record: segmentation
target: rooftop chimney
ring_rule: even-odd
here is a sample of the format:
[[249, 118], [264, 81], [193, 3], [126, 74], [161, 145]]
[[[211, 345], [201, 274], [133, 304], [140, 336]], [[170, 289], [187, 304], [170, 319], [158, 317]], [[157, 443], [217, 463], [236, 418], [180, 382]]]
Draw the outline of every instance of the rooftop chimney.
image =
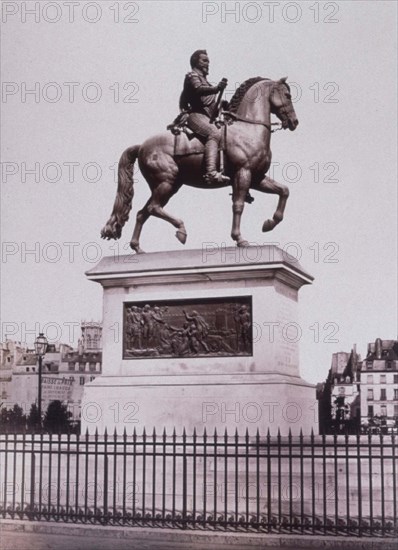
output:
[[375, 342], [375, 351], [376, 359], [381, 359], [382, 357], [382, 340], [379, 338], [377, 338]]

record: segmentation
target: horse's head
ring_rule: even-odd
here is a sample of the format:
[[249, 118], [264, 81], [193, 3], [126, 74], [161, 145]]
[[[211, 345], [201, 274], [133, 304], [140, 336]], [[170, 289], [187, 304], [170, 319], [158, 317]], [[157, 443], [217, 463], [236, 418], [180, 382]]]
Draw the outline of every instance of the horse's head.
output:
[[288, 128], [292, 131], [294, 131], [299, 123], [293, 106], [290, 92], [290, 88], [286, 81], [288, 77], [284, 77], [274, 83], [270, 94], [271, 112], [277, 116], [281, 121], [284, 129]]

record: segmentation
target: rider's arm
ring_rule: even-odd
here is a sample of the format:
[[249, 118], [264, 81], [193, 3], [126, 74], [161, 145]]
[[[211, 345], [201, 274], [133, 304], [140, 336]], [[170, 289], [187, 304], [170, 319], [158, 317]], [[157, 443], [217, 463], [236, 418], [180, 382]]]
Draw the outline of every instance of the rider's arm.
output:
[[200, 96], [215, 95], [218, 91], [218, 86], [211, 86], [204, 84], [198, 74], [194, 73], [189, 73], [191, 74], [187, 75], [188, 84], [193, 92]]

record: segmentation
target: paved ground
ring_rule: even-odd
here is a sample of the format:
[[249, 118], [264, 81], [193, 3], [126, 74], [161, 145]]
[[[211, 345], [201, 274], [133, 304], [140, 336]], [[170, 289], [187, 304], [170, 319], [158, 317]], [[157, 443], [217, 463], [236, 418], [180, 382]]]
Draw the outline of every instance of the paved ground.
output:
[[[36, 533], [20, 533], [2, 532], [0, 550], [128, 550], [172, 550], [176, 549], [187, 550], [191, 549], [204, 550], [215, 550], [229, 548], [224, 544], [216, 544], [212, 543], [208, 547], [204, 541], [188, 543], [186, 542], [178, 543], [176, 540], [172, 541], [163, 541], [159, 540], [156, 542], [150, 540], [146, 537], [138, 536], [135, 540], [127, 539], [122, 539], [104, 540], [99, 537], [82, 537], [62, 535], [52, 535]], [[253, 545], [247, 546], [237, 546], [233, 545], [233, 550], [248, 550], [253, 549]], [[267, 550], [272, 550], [281, 549], [280, 545], [271, 547], [267, 546]], [[291, 547], [284, 550], [297, 550]]]
[[194, 531], [182, 531], [174, 529], [162, 529], [103, 527], [45, 522], [31, 522], [5, 519], [1, 521], [0, 550], [180, 550], [225, 550], [318, 550], [322, 548], [326, 550], [398, 550], [397, 539], [366, 539], [335, 537], [261, 535], [246, 533], [233, 533]]
[[[127, 539], [120, 539], [104, 540], [99, 537], [82, 537], [62, 535], [52, 535], [36, 533], [19, 533], [3, 532], [1, 536], [1, 541], [0, 546], [1, 550], [128, 550], [172, 550], [176, 549], [187, 550], [220, 550], [230, 548], [226, 543], [218, 544], [210, 540], [208, 544], [204, 541], [191, 542], [165, 541], [158, 540], [157, 542], [151, 541], [149, 537], [138, 536], [135, 540]], [[253, 545], [233, 545], [233, 550], [253, 550]], [[281, 545], [275, 546], [266, 546], [262, 547], [267, 550], [281, 550]], [[297, 547], [292, 546], [288, 547], [283, 546], [283, 550], [297, 550]], [[300, 547], [300, 550], [310, 550], [310, 547]], [[257, 550], [262, 548], [256, 545]]]

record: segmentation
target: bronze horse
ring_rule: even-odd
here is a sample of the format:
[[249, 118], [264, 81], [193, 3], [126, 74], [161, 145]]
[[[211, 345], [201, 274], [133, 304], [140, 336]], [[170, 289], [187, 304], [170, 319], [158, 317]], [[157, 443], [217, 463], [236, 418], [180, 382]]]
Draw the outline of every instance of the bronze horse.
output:
[[271, 162], [270, 140], [271, 136], [271, 114], [275, 114], [280, 120], [283, 129], [295, 130], [298, 122], [291, 99], [290, 90], [285, 77], [277, 81], [256, 77], [245, 81], [237, 90], [231, 100], [226, 118], [228, 122], [225, 148], [225, 163], [224, 172], [231, 178], [231, 183], [210, 185], [204, 181], [203, 153], [198, 154], [198, 145], [203, 152], [203, 145], [196, 139], [189, 140], [183, 133], [178, 140], [183, 141], [183, 154], [175, 155], [175, 137], [171, 132], [159, 134], [149, 138], [143, 144], [130, 147], [121, 155], [118, 168], [118, 188], [112, 214], [101, 233], [101, 237], [107, 239], [120, 239], [123, 226], [129, 218], [134, 193], [133, 186], [133, 167], [137, 157], [141, 172], [147, 181], [152, 193], [146, 204], [137, 214], [136, 223], [130, 245], [137, 253], [143, 252], [139, 245], [140, 236], [143, 225], [151, 215], [164, 219], [177, 228], [176, 236], [181, 243], [185, 245], [187, 234], [183, 221], [167, 213], [164, 209], [169, 200], [180, 188], [183, 184], [205, 189], [216, 188], [232, 185], [233, 218], [231, 237], [240, 246], [248, 246], [248, 242], [241, 236], [240, 225], [245, 200], [250, 189], [278, 195], [279, 199], [273, 218], [265, 221], [262, 227], [263, 232], [270, 231], [282, 220], [289, 192], [288, 188], [265, 175], [269, 169]]

